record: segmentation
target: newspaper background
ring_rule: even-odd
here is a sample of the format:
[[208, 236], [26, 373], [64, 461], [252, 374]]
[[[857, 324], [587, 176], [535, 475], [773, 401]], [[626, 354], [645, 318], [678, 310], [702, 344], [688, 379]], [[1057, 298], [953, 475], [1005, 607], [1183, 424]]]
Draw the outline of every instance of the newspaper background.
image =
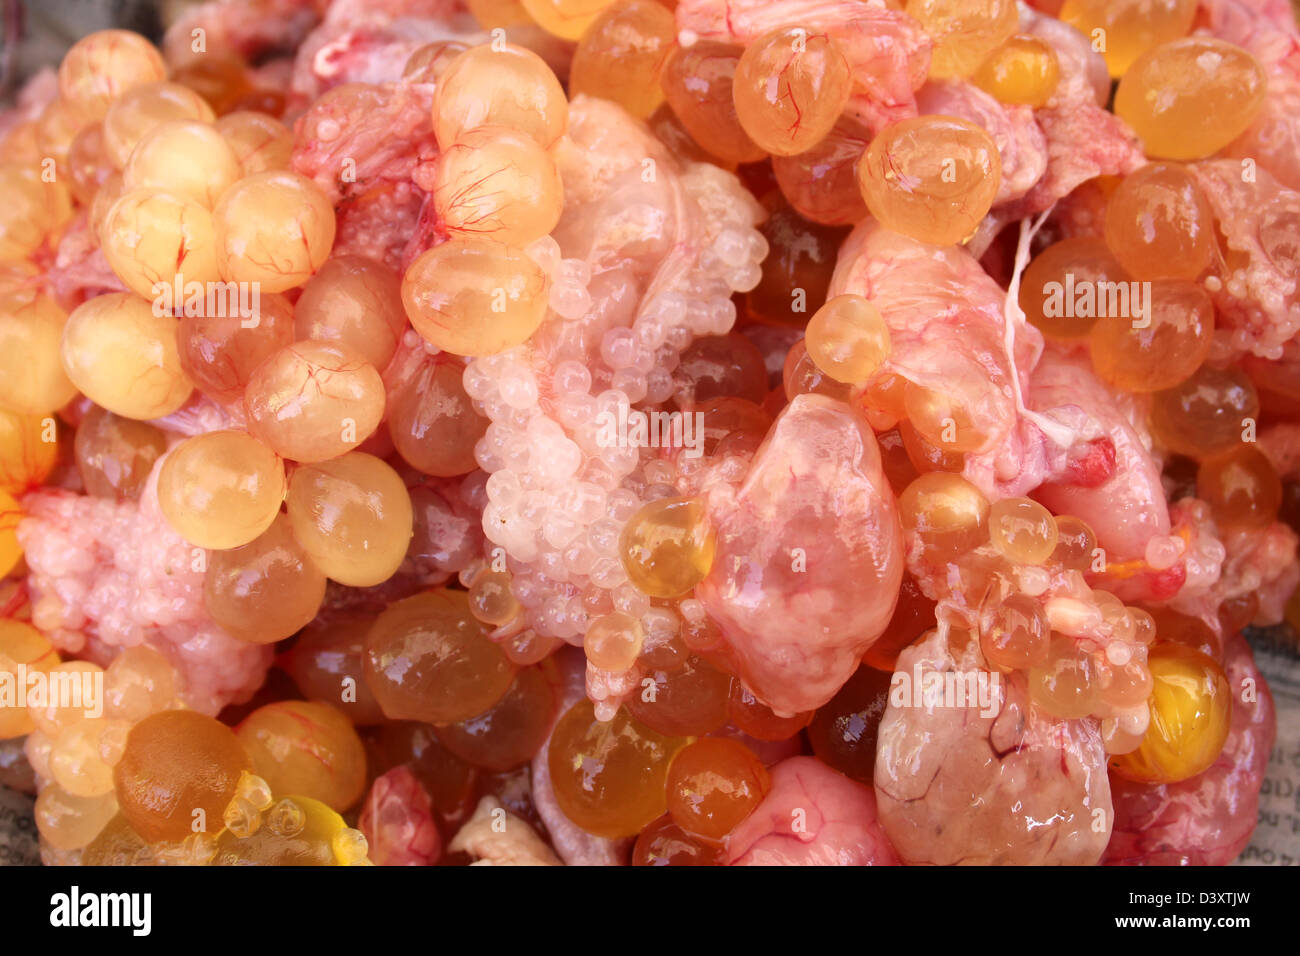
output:
[[[1248, 631], [1259, 667], [1272, 689], [1277, 708], [1278, 735], [1260, 797], [1258, 826], [1247, 849], [1238, 861], [1239, 865], [1300, 865], [1300, 644], [1288, 626]], [[90, 32], [111, 26], [124, 27], [157, 36], [160, 26], [196, 0], [40, 0], [39, 5], [25, 0], [0, 0], [0, 103], [26, 76], [47, 65], [57, 63], [70, 43]], [[33, 814], [34, 801], [30, 796], [0, 787], [0, 865], [39, 864], [39, 858]], [[21, 42], [16, 42], [15, 24], [22, 22]], [[1300, 0], [1291, 1], [1300, 18]]]

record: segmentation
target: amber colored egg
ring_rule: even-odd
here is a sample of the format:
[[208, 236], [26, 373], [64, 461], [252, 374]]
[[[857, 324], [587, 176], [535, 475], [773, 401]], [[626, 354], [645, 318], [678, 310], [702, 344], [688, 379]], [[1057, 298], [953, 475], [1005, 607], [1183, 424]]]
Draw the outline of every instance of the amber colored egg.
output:
[[223, 827], [223, 810], [234, 796], [241, 772], [254, 770], [250, 757], [233, 731], [213, 718], [187, 710], [169, 710], [146, 717], [131, 729], [123, 755], [114, 768], [115, 786], [121, 811], [129, 825], [149, 843], [181, 841], [192, 832], [216, 833]]
[[390, 605], [375, 622], [366, 641], [365, 678], [388, 719], [419, 720], [435, 724], [451, 724], [479, 715], [499, 702], [510, 687], [516, 670], [498, 646], [487, 638], [488, 629], [472, 616], [466, 593], [446, 588], [419, 594]]
[[364, 748], [351, 722], [337, 709], [327, 704], [311, 701], [280, 701], [263, 706], [252, 713], [236, 729], [236, 734], [253, 760], [255, 772], [269, 784], [273, 793], [310, 796], [338, 811], [345, 811], [360, 799], [366, 783], [366, 762]]
[[756, 754], [739, 742], [728, 738], [704, 737], [688, 745], [678, 752], [669, 768], [667, 780], [667, 804], [672, 820], [689, 833], [707, 842], [719, 843], [760, 804], [771, 787], [770, 775]]
[[514, 681], [501, 700], [484, 712], [461, 722], [436, 728], [437, 737], [446, 749], [468, 763], [489, 771], [502, 772], [526, 764], [545, 742], [555, 710], [555, 695], [552, 687], [537, 666], [519, 669]]
[[636, 720], [626, 709], [620, 709], [611, 721], [597, 721], [592, 703], [584, 697], [560, 718], [553, 732], [549, 748], [549, 767], [556, 800], [564, 814], [581, 828], [599, 836], [616, 838], [634, 835], [666, 811], [665, 780], [673, 755], [685, 744], [685, 739], [662, 735]]

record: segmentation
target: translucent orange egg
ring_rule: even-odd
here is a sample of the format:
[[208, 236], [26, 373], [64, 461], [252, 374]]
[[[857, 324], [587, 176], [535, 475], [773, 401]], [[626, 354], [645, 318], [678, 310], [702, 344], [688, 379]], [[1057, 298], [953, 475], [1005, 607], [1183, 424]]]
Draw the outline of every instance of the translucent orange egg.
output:
[[167, 314], [158, 315], [148, 301], [126, 293], [109, 293], [87, 300], [69, 316], [62, 337], [62, 362], [71, 382], [96, 404], [125, 417], [142, 420], [161, 418], [177, 410], [187, 401], [194, 388], [182, 371], [176, 344], [176, 320]]
[[504, 624], [513, 619], [519, 614], [522, 608], [510, 589], [511, 577], [507, 572], [486, 569], [475, 577], [468, 590], [471, 611], [478, 620], [495, 627]]
[[187, 439], [170, 452], [160, 469], [158, 480], [158, 500], [161, 511], [175, 530], [195, 546], [219, 550], [247, 545], [266, 531], [278, 515], [287, 490], [283, 462], [265, 444], [241, 431], [214, 431]]
[[827, 135], [805, 152], [789, 157], [775, 156], [772, 160], [772, 170], [782, 193], [790, 204], [803, 216], [817, 223], [834, 226], [848, 225], [860, 221], [868, 212], [857, 183], [857, 165], [871, 137], [870, 132], [850, 117], [842, 116]]
[[[470, 47], [466, 44], [456, 40], [434, 41], [419, 48], [409, 56], [403, 70], [403, 80], [415, 83], [437, 83], [447, 71], [458, 56]], [[491, 4], [494, 0], [474, 0], [468, 4], [473, 14], [475, 6], [482, 4]], [[527, 16], [518, 5], [516, 0], [506, 0], [507, 4], [513, 4], [522, 16], [522, 22], [527, 22]], [[506, 24], [483, 24], [488, 27]]]
[[1208, 503], [1215, 520], [1220, 526], [1232, 528], [1263, 528], [1276, 520], [1282, 497], [1282, 483], [1272, 463], [1254, 443], [1245, 443], [1218, 455], [1203, 460], [1197, 472], [1197, 496]]
[[194, 831], [215, 834], [223, 828], [223, 810], [234, 796], [241, 772], [253, 770], [250, 758], [235, 733], [215, 719], [188, 710], [169, 710], [146, 717], [131, 728], [124, 753], [114, 768], [115, 788], [121, 811], [130, 827], [148, 843], [181, 841]]
[[697, 656], [690, 656], [685, 663], [675, 667], [654, 667], [645, 674], [638, 689], [629, 697], [624, 706], [642, 724], [664, 734], [684, 736], [699, 736], [717, 731], [727, 721], [730, 693], [730, 675]]
[[1013, 0], [990, 0], [986, 3], [969, 0], [908, 0], [904, 5], [905, 12], [917, 21], [934, 41], [929, 74], [931, 78], [957, 78], [969, 76], [988, 56], [1015, 33], [1019, 24], [1018, 12]]
[[669, 598], [683, 596], [708, 574], [712, 564], [716, 541], [702, 500], [691, 498], [667, 498], [648, 503], [628, 520], [620, 536], [620, 557], [632, 583], [651, 597]]
[[939, 553], [958, 553], [978, 547], [987, 540], [990, 508], [987, 498], [972, 484], [958, 475], [941, 472], [920, 475], [899, 498], [899, 512], [905, 531], [916, 534], [925, 547]]
[[454, 60], [438, 84], [433, 113], [434, 130], [439, 144], [444, 150], [458, 141], [464, 131], [485, 125], [507, 126], [531, 136], [544, 148], [549, 149], [567, 128], [568, 103], [563, 90], [551, 69], [535, 52], [516, 45], [492, 43], [471, 47]]
[[695, 143], [712, 156], [727, 163], [755, 162], [765, 158], [765, 150], [753, 141], [740, 123], [733, 96], [733, 85], [742, 52], [741, 48], [709, 40], [701, 40], [688, 47], [675, 47], [664, 66], [661, 82], [667, 104]]
[[334, 210], [330, 200], [315, 182], [287, 170], [271, 170], [246, 176], [225, 191], [212, 213], [217, 263], [223, 280], [257, 284], [262, 292], [280, 293], [303, 284], [325, 262], [334, 243], [336, 225]]
[[1090, 715], [1098, 704], [1097, 688], [1094, 683], [1094, 665], [1092, 659], [1073, 638], [1059, 634], [1052, 634], [1045, 661], [1029, 671], [1028, 684], [1031, 698], [1048, 713], [1063, 719], [1077, 719]]
[[1006, 670], [1027, 669], [1039, 666], [1047, 661], [1049, 630], [1046, 614], [1040, 602], [1023, 594], [1010, 594], [1005, 600], [983, 609], [980, 620], [980, 645], [986, 659], [991, 666]]
[[362, 256], [332, 256], [304, 286], [294, 308], [294, 327], [297, 338], [339, 343], [356, 352], [376, 369], [382, 371], [393, 357], [406, 325], [406, 317], [402, 306], [400, 277], [384, 263]]
[[156, 82], [134, 87], [115, 100], [104, 115], [103, 124], [104, 146], [115, 168], [120, 170], [125, 167], [132, 151], [140, 140], [156, 126], [169, 120], [196, 120], [209, 123], [216, 119], [213, 110], [199, 94], [179, 84], [166, 82]]
[[858, 166], [858, 184], [869, 211], [885, 227], [923, 242], [939, 245], [957, 244], [970, 235], [989, 210], [1001, 184], [1001, 159], [995, 142], [985, 130], [965, 120], [944, 116], [920, 116], [890, 125], [871, 141]]
[[294, 537], [288, 516], [278, 513], [278, 506], [274, 520], [262, 534], [243, 546], [217, 552], [211, 556], [204, 582], [204, 604], [214, 620], [233, 637], [253, 644], [269, 644], [289, 637], [313, 621], [325, 596], [326, 579]]
[[666, 782], [668, 811], [674, 822], [691, 834], [707, 842], [719, 843], [760, 804], [771, 788], [770, 775], [759, 758], [748, 748], [733, 739], [706, 737], [693, 742], [679, 751], [670, 765]]
[[[8, 618], [0, 618], [0, 671], [7, 675], [2, 679], [12, 688], [16, 688], [18, 665], [25, 665], [29, 671], [48, 672], [61, 662], [59, 654], [48, 640], [35, 628], [29, 624]], [[36, 729], [27, 708], [27, 697], [22, 697], [0, 707], [0, 740], [22, 737]], [[4, 557], [0, 554], [0, 567]]]
[[339, 458], [297, 468], [290, 479], [286, 505], [295, 536], [315, 565], [331, 579], [352, 587], [371, 587], [387, 580], [399, 569], [411, 540], [413, 525], [412, 500], [400, 476], [382, 460], [357, 451]]
[[976, 69], [971, 78], [973, 83], [1005, 104], [1042, 107], [1053, 97], [1059, 81], [1060, 71], [1058, 58], [1054, 49], [1042, 39], [1031, 35], [1014, 35], [999, 47]]
[[732, 678], [728, 705], [729, 722], [740, 731], [755, 739], [773, 741], [789, 739], [799, 733], [813, 717], [811, 712], [800, 713], [789, 717], [779, 716], [749, 691], [739, 679]]
[[1220, 368], [1203, 364], [1198, 370], [1180, 383], [1152, 395], [1149, 422], [1155, 439], [1171, 451], [1199, 459], [1229, 450], [1242, 441], [1249, 422], [1257, 421], [1260, 413], [1260, 400], [1255, 385], [1244, 371], [1236, 367]]
[[281, 456], [304, 464], [334, 459], [357, 447], [377, 429], [384, 410], [384, 385], [377, 370], [349, 346], [307, 339], [285, 347], [265, 359], [253, 373], [244, 392], [249, 431]]
[[48, 240], [58, 239], [55, 233], [71, 216], [71, 192], [61, 179], [46, 181], [37, 167], [14, 164], [0, 165], [0, 174], [6, 182], [6, 202], [0, 209], [0, 261], [19, 261], [35, 253]]
[[1103, 289], [1118, 288], [1118, 284], [1130, 282], [1130, 278], [1115, 257], [1100, 239], [1089, 237], [1073, 237], [1054, 243], [1034, 258], [1023, 275], [1019, 293], [1019, 304], [1028, 321], [1050, 338], [1061, 340], [1075, 340], [1086, 336], [1098, 318], [1097, 291]]
[[423, 363], [416, 373], [392, 386], [387, 399], [388, 431], [396, 448], [406, 462], [424, 473], [441, 477], [451, 477], [469, 473], [477, 467], [473, 449], [486, 431], [488, 420], [478, 413], [463, 386], [463, 366], [456, 362], [441, 361], [435, 358]]
[[569, 87], [571, 93], [597, 96], [614, 101], [638, 119], [647, 119], [664, 100], [658, 77], [673, 45], [676, 29], [672, 13], [663, 5], [653, 0], [622, 0], [606, 7], [582, 35], [575, 50], [570, 70]]
[[824, 373], [837, 381], [849, 384], [860, 384], [872, 377], [889, 356], [891, 348], [889, 329], [877, 308], [865, 298], [855, 295], [841, 295], [828, 300], [809, 321], [805, 337], [805, 345], [811, 358]]
[[[1214, 306], [1207, 293], [1199, 285], [1175, 280], [1162, 280], [1150, 283], [1131, 284], [1130, 305], [1125, 309], [1122, 294], [1107, 306], [1106, 313], [1093, 325], [1089, 336], [1093, 365], [1099, 377], [1118, 388], [1138, 392], [1151, 392], [1173, 387], [1193, 374], [1209, 354], [1214, 328]], [[1134, 298], [1146, 300], [1142, 309], [1133, 303]]]
[[78, 202], [83, 205], [90, 205], [101, 186], [115, 171], [105, 152], [102, 123], [92, 123], [83, 128], [70, 144], [67, 164], [71, 191]]
[[552, 232], [559, 220], [564, 201], [563, 186], [554, 159], [528, 133], [502, 126], [483, 126], [462, 132], [456, 142], [444, 148], [439, 158], [433, 185], [433, 202], [438, 215], [448, 232], [455, 236], [483, 238], [523, 246]]
[[516, 670], [497, 645], [487, 638], [488, 629], [472, 616], [465, 592], [439, 588], [392, 604], [375, 622], [367, 639], [365, 670], [366, 680], [388, 719], [419, 720], [435, 724], [451, 724], [480, 715], [499, 702], [511, 686]]
[[674, 754], [687, 742], [681, 738], [663, 735], [642, 724], [621, 708], [609, 722], [596, 721], [592, 703], [585, 698], [572, 706], [557, 722], [549, 746], [549, 768], [556, 801], [566, 816], [580, 827], [595, 835], [613, 838], [633, 836], [666, 811], [665, 779]]
[[1051, 513], [1040, 504], [1027, 498], [1008, 498], [992, 503], [989, 516], [990, 539], [995, 548], [1009, 560], [1026, 564], [1043, 564], [1052, 554], [1058, 542], [1058, 529]]
[[278, 657], [277, 662], [293, 679], [305, 698], [330, 703], [358, 726], [383, 724], [385, 717], [364, 676], [365, 641], [377, 614], [357, 611], [342, 611], [320, 615], [304, 628], [290, 649]]
[[237, 307], [209, 311], [206, 307], [180, 316], [177, 343], [182, 370], [197, 388], [218, 402], [229, 403], [242, 399], [255, 369], [274, 354], [294, 342], [294, 307], [283, 295], [260, 295], [237, 301]]
[[671, 816], [664, 815], [641, 831], [634, 846], [632, 857], [632, 866], [714, 866], [723, 864], [724, 855], [720, 847], [709, 845], [693, 837], [676, 824]]
[[212, 209], [221, 195], [242, 176], [239, 159], [218, 130], [210, 124], [191, 120], [170, 120], [149, 131], [134, 148], [123, 171], [123, 182], [126, 189], [155, 189], [191, 199], [208, 209]]
[[279, 701], [259, 707], [236, 727], [236, 734], [253, 761], [254, 772], [263, 778], [274, 793], [306, 795], [340, 812], [355, 804], [363, 794], [366, 782], [366, 760], [363, 745], [350, 721], [329, 704], [312, 701]]
[[88, 120], [98, 120], [106, 113], [113, 101], [131, 89], [166, 79], [167, 70], [161, 54], [147, 39], [137, 33], [117, 29], [97, 31], [81, 38], [68, 51], [59, 67], [59, 94], [68, 104]]
[[900, 652], [936, 626], [936, 602], [923, 593], [918, 579], [906, 572], [903, 578], [894, 612], [885, 630], [872, 644], [863, 655], [862, 662], [879, 670], [893, 673]]
[[446, 749], [468, 763], [492, 772], [503, 772], [527, 764], [545, 742], [555, 711], [554, 689], [537, 667], [524, 667], [518, 671], [510, 687], [499, 701], [484, 712], [460, 722], [438, 727], [435, 734]]
[[57, 429], [53, 417], [29, 415], [0, 409], [0, 490], [13, 493], [22, 493], [43, 483], [55, 466], [59, 450]]
[[464, 356], [486, 356], [527, 341], [546, 316], [548, 279], [542, 269], [519, 249], [484, 239], [452, 239], [426, 251], [409, 266], [402, 283], [402, 295], [407, 315], [418, 333], [441, 350]]
[[48, 782], [37, 796], [34, 812], [35, 821], [43, 841], [56, 848], [66, 850], [82, 849], [95, 839], [117, 812], [117, 802], [110, 788], [109, 793], [90, 796], [76, 796], [56, 783]]
[[119, 416], [97, 406], [92, 406], [83, 417], [77, 428], [74, 441], [74, 455], [87, 495], [120, 500], [131, 500], [139, 497], [156, 461], [166, 451], [167, 443], [165, 434], [155, 426]]
[[108, 211], [99, 234], [102, 249], [112, 269], [129, 289], [150, 302], [159, 301], [160, 311], [171, 314], [178, 299], [189, 297], [188, 283], [198, 283], [200, 289], [219, 280], [216, 239], [212, 214], [203, 206], [191, 199], [158, 190], [144, 188], [124, 191]]
[[1062, 564], [1065, 568], [1078, 571], [1086, 571], [1090, 569], [1094, 559], [1093, 553], [1097, 546], [1097, 538], [1090, 526], [1081, 519], [1074, 516], [1066, 515], [1055, 517], [1058, 539], [1051, 560]]
[[215, 128], [224, 138], [239, 162], [242, 175], [247, 176], [266, 171], [288, 169], [292, 155], [293, 134], [284, 124], [267, 114], [251, 110], [240, 110], [226, 114], [216, 121]]
[[1228, 145], [1249, 127], [1262, 108], [1267, 85], [1264, 69], [1253, 56], [1236, 45], [1211, 37], [1190, 37], [1158, 45], [1138, 57], [1124, 75], [1114, 95], [1114, 112], [1138, 134], [1149, 156], [1165, 159], [1189, 160], [1207, 157]]
[[1060, 10], [1060, 18], [1091, 38], [1105, 59], [1111, 76], [1122, 78], [1140, 55], [1156, 46], [1186, 36], [1191, 28], [1197, 8], [1195, 0], [1065, 0]]
[[549, 33], [566, 40], [577, 40], [609, 4], [611, 0], [521, 0], [523, 7], [535, 22]]
[[1196, 181], [1184, 167], [1174, 164], [1152, 163], [1127, 176], [1108, 199], [1105, 222], [1106, 243], [1123, 267], [1138, 279], [1195, 279], [1209, 265], [1214, 252], [1213, 221], [1209, 203]]
[[843, 53], [831, 36], [799, 27], [784, 27], [767, 33], [747, 44], [736, 68], [733, 89], [737, 117], [745, 131], [754, 142], [773, 155], [792, 156], [809, 150], [829, 133], [845, 107], [852, 89], [851, 69]]
[[104, 712], [108, 717], [133, 723], [170, 707], [176, 698], [178, 683], [176, 671], [161, 653], [149, 646], [144, 644], [122, 649], [105, 670], [104, 681]]

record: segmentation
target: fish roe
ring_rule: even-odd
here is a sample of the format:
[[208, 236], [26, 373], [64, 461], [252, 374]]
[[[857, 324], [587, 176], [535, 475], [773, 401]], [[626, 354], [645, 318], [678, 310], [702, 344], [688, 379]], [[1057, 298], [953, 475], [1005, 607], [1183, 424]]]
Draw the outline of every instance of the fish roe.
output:
[[921, 25], [934, 41], [929, 74], [932, 79], [960, 78], [968, 76], [994, 51], [1009, 39], [1017, 30], [1020, 21], [1014, 0], [906, 0], [904, 10]]
[[1123, 77], [1139, 56], [1156, 46], [1185, 37], [1192, 27], [1197, 8], [1196, 0], [1065, 0], [1060, 10], [1060, 19], [1073, 26], [1094, 41], [1094, 48], [1103, 54], [1111, 77]]
[[312, 701], [278, 701], [259, 707], [236, 727], [237, 736], [252, 760], [255, 773], [263, 778], [274, 793], [303, 795], [319, 801], [340, 812], [352, 807], [362, 796], [366, 783], [366, 760], [363, 745], [352, 724], [340, 711], [324, 703]]
[[1267, 83], [1263, 68], [1253, 56], [1234, 44], [1208, 37], [1187, 37], [1157, 46], [1138, 57], [1124, 75], [1114, 95], [1114, 112], [1138, 134], [1148, 155], [1163, 159], [1188, 160], [1204, 158], [1216, 153], [1246, 131], [1263, 107]]
[[1205, 364], [1184, 380], [1170, 388], [1152, 394], [1149, 421], [1153, 435], [1159, 443], [1175, 453], [1201, 458], [1227, 451], [1243, 440], [1248, 423], [1257, 421], [1260, 411], [1260, 399], [1254, 383], [1243, 370], [1233, 367], [1223, 368]]
[[112, 771], [120, 809], [130, 827], [148, 843], [181, 841], [195, 831], [215, 834], [222, 829], [224, 808], [235, 795], [240, 774], [253, 769], [250, 758], [235, 733], [215, 719], [192, 711], [170, 710], [148, 716], [131, 727], [124, 752]]
[[570, 67], [569, 88], [571, 93], [597, 96], [614, 101], [638, 119], [648, 119], [664, 100], [659, 80], [662, 69], [673, 46], [676, 28], [672, 13], [663, 5], [653, 0], [622, 0], [611, 4], [602, 11], [580, 38]]
[[180, 535], [197, 547], [221, 550], [246, 545], [263, 534], [279, 514], [287, 490], [283, 463], [269, 447], [246, 433], [237, 431], [216, 431], [189, 438], [172, 450], [161, 466], [158, 479], [158, 501], [165, 518]]
[[1036, 108], [1046, 105], [1055, 93], [1060, 77], [1059, 61], [1055, 50], [1043, 40], [1034, 35], [1014, 35], [995, 50], [973, 73], [970, 81], [1001, 102], [1010, 105], [1024, 105]]
[[513, 683], [516, 670], [498, 646], [487, 638], [487, 628], [472, 616], [465, 592], [439, 588], [391, 604], [374, 622], [366, 641], [365, 677], [388, 719], [419, 720], [438, 725], [456, 723], [483, 713], [500, 701]]
[[847, 103], [853, 85], [849, 63], [832, 37], [799, 27], [781, 27], [748, 43], [737, 65], [733, 82], [733, 96], [737, 118], [750, 139], [771, 155], [792, 156], [812, 148], [830, 132]]
[[1153, 784], [1173, 783], [1191, 778], [1207, 770], [1221, 753], [1229, 733], [1233, 704], [1231, 686], [1221, 667], [1209, 656], [1179, 644], [1163, 643], [1149, 649], [1147, 665], [1153, 682], [1149, 703], [1151, 718], [1148, 730], [1135, 751], [1112, 758], [1111, 767], [1115, 773], [1130, 779]]
[[1243, 443], [1235, 448], [1200, 462], [1196, 481], [1197, 497], [1207, 502], [1216, 522], [1222, 527], [1256, 529], [1265, 527], [1276, 520], [1282, 499], [1282, 483], [1273, 465], [1265, 454], [1253, 443]]
[[[1138, 286], [1134, 282], [1129, 306], [1125, 307], [1120, 296], [1090, 330], [1089, 341], [1094, 369], [1102, 380], [1121, 389], [1137, 392], [1157, 391], [1175, 386], [1193, 374], [1209, 354], [1214, 328], [1215, 311], [1210, 297], [1199, 285], [1177, 280], [1161, 280], [1142, 285], [1150, 294], [1137, 292]], [[1134, 303], [1135, 298], [1147, 300], [1141, 308]]]
[[667, 811], [666, 782], [670, 762], [686, 742], [682, 737], [667, 736], [644, 725], [622, 708], [608, 721], [597, 721], [592, 703], [584, 698], [573, 705], [557, 722], [549, 744], [549, 770], [556, 800], [565, 815], [584, 830], [610, 839], [634, 835]]
[[633, 584], [651, 597], [674, 598], [687, 594], [706, 576], [712, 566], [716, 540], [703, 500], [693, 498], [666, 498], [648, 503], [628, 519], [620, 536], [619, 549], [624, 568]]
[[370, 587], [388, 580], [401, 565], [411, 541], [414, 517], [410, 496], [400, 476], [386, 462], [365, 453], [353, 452], [338, 458], [297, 468], [290, 479], [286, 505], [294, 535], [314, 564], [332, 580], [354, 587]]
[[692, 742], [676, 753], [668, 770], [666, 782], [667, 809], [673, 821], [685, 831], [706, 842], [719, 843], [758, 806], [771, 788], [770, 774], [754, 752], [739, 742], [728, 738], [705, 737]]
[[861, 384], [874, 375], [889, 356], [891, 347], [889, 329], [879, 311], [870, 301], [858, 295], [846, 294], [829, 299], [810, 319], [805, 333], [805, 344], [810, 357], [820, 370], [833, 379], [846, 384]]
[[204, 605], [215, 621], [233, 637], [253, 644], [270, 644], [291, 636], [314, 619], [325, 596], [326, 579], [294, 537], [289, 517], [279, 512], [278, 501], [272, 522], [261, 534], [245, 545], [211, 554], [204, 582]]
[[1127, 176], [1108, 199], [1105, 220], [1105, 242], [1123, 268], [1137, 279], [1196, 279], [1209, 265], [1214, 252], [1213, 221], [1208, 201], [1193, 176], [1178, 164], [1152, 163]]
[[1001, 159], [995, 142], [984, 129], [963, 119], [946, 116], [919, 116], [890, 125], [870, 142], [858, 166], [858, 184], [870, 213], [886, 227], [920, 241], [938, 245], [958, 244], [970, 235], [990, 209], [1001, 184]]

